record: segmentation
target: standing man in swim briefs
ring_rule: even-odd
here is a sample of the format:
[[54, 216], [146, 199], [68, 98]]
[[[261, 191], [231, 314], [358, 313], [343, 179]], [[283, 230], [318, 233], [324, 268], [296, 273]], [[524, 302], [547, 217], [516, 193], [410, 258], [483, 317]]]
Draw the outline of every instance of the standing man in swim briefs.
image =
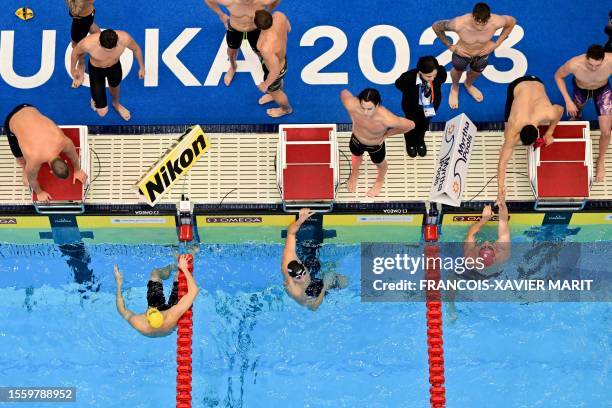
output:
[[127, 32], [116, 30], [107, 29], [99, 33], [92, 34], [84, 39], [72, 50], [71, 59], [71, 72], [74, 78], [82, 81], [81, 74], [77, 69], [77, 62], [89, 52], [90, 58], [88, 66], [91, 96], [91, 108], [102, 117], [106, 115], [108, 110], [106, 91], [106, 79], [108, 81], [113, 107], [126, 122], [131, 118], [130, 111], [120, 104], [119, 100], [120, 94], [120, 83], [122, 79], [122, 69], [120, 61], [120, 57], [126, 48], [130, 49], [134, 54], [139, 66], [138, 77], [143, 80], [145, 73], [141, 48]]
[[[520, 143], [526, 146], [533, 146], [537, 148], [543, 145], [549, 146], [554, 140], [552, 135], [565, 110], [559, 105], [553, 105], [549, 99], [542, 81], [537, 77], [529, 75], [515, 79], [508, 87], [505, 109], [505, 118], [504, 143], [501, 149], [497, 173], [498, 185], [498, 202], [505, 201], [506, 190], [505, 185], [506, 167], [512, 156], [514, 147]], [[543, 137], [539, 137], [538, 125], [549, 124], [547, 131]]]
[[27, 104], [20, 104], [11, 111], [7, 117], [4, 124], [10, 148], [17, 162], [23, 169], [23, 184], [28, 185], [37, 196], [37, 201], [48, 202], [53, 197], [43, 189], [38, 182], [37, 177], [42, 164], [48, 163], [53, 174], [60, 179], [66, 179], [69, 175], [69, 168], [65, 161], [59, 157], [62, 152], [69, 158], [73, 167], [73, 184], [78, 180], [82, 183], [86, 181], [87, 175], [80, 167], [79, 156], [73, 143], [54, 122], [42, 114], [34, 106]]
[[330, 272], [325, 273], [322, 280], [310, 275], [310, 272], [298, 257], [296, 250], [297, 238], [296, 236], [301, 226], [313, 213], [307, 208], [302, 208], [299, 213], [298, 219], [291, 224], [288, 228], [286, 241], [282, 256], [281, 265], [281, 271], [284, 277], [284, 285], [288, 295], [301, 305], [305, 306], [314, 311], [321, 305], [328, 290], [337, 288], [342, 289], [348, 285], [348, 280], [346, 276]]
[[[245, 36], [254, 52], [258, 52], [257, 44], [260, 33], [260, 29], [256, 27], [254, 21], [255, 11], [266, 9], [271, 12], [282, 0], [205, 0], [206, 5], [210, 8], [218, 15], [226, 30], [226, 40], [228, 47], [227, 51], [230, 63], [230, 68], [224, 77], [225, 86], [229, 86], [236, 72], [237, 66], [237, 54]], [[222, 11], [219, 5], [226, 7], [230, 14], [229, 16]]]
[[[599, 141], [599, 155], [596, 166], [596, 182], [604, 182], [605, 174], [605, 157], [610, 141], [612, 126], [612, 89], [609, 83], [609, 79], [612, 72], [612, 54], [605, 52], [603, 47], [599, 45], [591, 45], [585, 54], [574, 57], [567, 61], [555, 72], [555, 79], [558, 87], [565, 101], [567, 113], [572, 118], [579, 119], [582, 111], [589, 99], [593, 99], [598, 118], [601, 135]], [[571, 74], [573, 75], [573, 92], [571, 98], [568, 92], [564, 78]]]
[[[151, 272], [150, 279], [147, 285], [147, 296], [148, 308], [146, 312], [141, 314], [136, 314], [126, 308], [122, 294], [123, 277], [116, 264], [113, 270], [117, 285], [116, 302], [117, 311], [135, 330], [148, 337], [165, 337], [174, 330], [179, 319], [192, 305], [199, 291], [195, 281], [188, 269], [188, 263], [185, 255], [180, 255], [178, 261], [178, 269], [175, 275], [172, 291], [167, 304], [164, 296], [162, 280], [168, 279], [174, 264], [163, 268], [155, 269]], [[188, 292], [179, 301], [178, 296], [178, 275], [181, 271], [185, 276], [188, 288]]]
[[259, 104], [265, 104], [273, 101], [279, 104], [277, 108], [266, 109], [269, 117], [277, 118], [292, 113], [292, 109], [287, 96], [284, 91], [284, 80], [287, 70], [287, 61], [286, 57], [287, 47], [287, 35], [291, 30], [291, 26], [286, 16], [280, 12], [276, 12], [272, 15], [268, 12], [264, 10], [258, 10], [255, 14], [255, 25], [262, 31], [257, 43], [257, 47], [261, 55], [262, 68], [264, 73], [264, 81], [257, 86], [265, 95], [260, 98]]
[[[94, 33], [101, 32], [99, 28], [94, 22], [95, 9], [93, 4], [95, 0], [66, 0], [70, 16], [72, 17], [71, 34], [71, 44], [73, 48], [89, 33]], [[77, 61], [77, 70], [80, 74], [78, 78], [73, 78], [72, 87], [75, 88], [79, 87], [82, 83], [84, 76], [84, 72], [85, 68], [84, 63], [84, 55]]]
[[381, 97], [378, 91], [371, 88], [366, 88], [356, 98], [347, 90], [341, 91], [341, 99], [344, 106], [351, 118], [353, 131], [349, 145], [352, 155], [352, 166], [351, 175], [348, 181], [348, 192], [355, 192], [363, 153], [368, 152], [371, 160], [378, 168], [376, 180], [372, 187], [366, 195], [373, 198], [379, 194], [384, 183], [388, 165], [385, 159], [386, 152], [385, 139], [390, 136], [398, 134], [403, 134], [412, 130], [415, 126], [414, 122], [408, 119], [398, 117], [381, 105]]
[[[452, 53], [452, 68], [451, 72], [452, 84], [449, 96], [449, 104], [452, 109], [457, 109], [459, 104], [459, 81], [464, 71], [469, 67], [464, 85], [467, 91], [477, 102], [481, 102], [484, 98], [481, 92], [472, 84], [481, 74], [488, 64], [488, 57], [495, 49], [501, 45], [510, 34], [516, 24], [516, 19], [510, 16], [503, 16], [492, 14], [489, 6], [484, 3], [477, 3], [474, 7], [472, 13], [457, 17], [451, 20], [442, 20], [434, 23], [432, 27], [437, 36]], [[457, 44], [452, 44], [446, 36], [445, 31], [451, 31], [460, 35]], [[498, 40], [493, 43], [492, 39], [495, 33], [499, 28], [503, 28]]]

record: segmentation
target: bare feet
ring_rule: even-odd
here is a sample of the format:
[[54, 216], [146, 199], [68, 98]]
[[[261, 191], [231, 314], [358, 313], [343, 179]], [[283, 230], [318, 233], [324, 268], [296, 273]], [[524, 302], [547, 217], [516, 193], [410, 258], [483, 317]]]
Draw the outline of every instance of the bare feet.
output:
[[91, 108], [94, 112], [97, 111], [94, 100], [92, 99], [90, 99], [90, 106]]
[[482, 102], [484, 98], [482, 93], [472, 84], [473, 85], [468, 85], [464, 83], [464, 85], [468, 93], [478, 102]]
[[379, 194], [384, 183], [384, 179], [382, 180], [377, 179], [371, 189], [368, 191], [367, 196], [370, 197], [375, 197]]
[[359, 172], [356, 172], [354, 171], [352, 172], [347, 184], [347, 190], [350, 192], [354, 192], [356, 191], [356, 187], [359, 174]]
[[71, 88], [77, 88], [81, 86], [84, 80], [84, 73], [81, 73], [78, 77], [74, 78], [71, 86], [73, 87]]
[[129, 121], [131, 117], [131, 115], [130, 111], [125, 108], [125, 107], [118, 103], [113, 102], [113, 106], [114, 108], [117, 112], [125, 121]]
[[265, 94], [259, 99], [258, 103], [261, 105], [263, 105], [271, 102], [274, 100], [272, 96], [269, 94]]
[[600, 155], [597, 161], [596, 168], [596, 177], [595, 181], [598, 182], [603, 182], [605, 178], [605, 161], [604, 157]]
[[458, 96], [459, 90], [458, 86], [451, 85], [451, 89], [449, 95], [449, 105], [451, 109], [457, 109], [458, 107]]
[[231, 83], [236, 72], [237, 67], [235, 66], [230, 66], [230, 68], [224, 77], [224, 82], [226, 86], [229, 86]]
[[287, 108], [282, 108], [281, 107], [277, 108], [267, 109], [267, 115], [273, 118], [278, 118], [292, 113], [292, 109], [291, 107]]

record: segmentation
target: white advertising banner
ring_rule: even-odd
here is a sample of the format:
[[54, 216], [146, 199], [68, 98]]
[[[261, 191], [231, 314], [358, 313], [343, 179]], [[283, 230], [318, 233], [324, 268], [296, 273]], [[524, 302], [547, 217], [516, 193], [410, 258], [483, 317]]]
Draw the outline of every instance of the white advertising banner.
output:
[[461, 206], [461, 196], [466, 185], [468, 168], [477, 130], [476, 126], [473, 123], [465, 114], [460, 114], [446, 123], [443, 139], [440, 148], [440, 152], [434, 175], [430, 196], [430, 201], [457, 207]]

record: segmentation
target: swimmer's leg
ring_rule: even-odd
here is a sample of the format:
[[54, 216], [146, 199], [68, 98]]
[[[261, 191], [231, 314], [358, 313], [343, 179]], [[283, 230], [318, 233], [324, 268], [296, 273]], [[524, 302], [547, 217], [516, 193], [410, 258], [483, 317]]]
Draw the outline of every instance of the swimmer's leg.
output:
[[459, 71], [454, 68], [452, 68], [450, 73], [452, 81], [451, 88], [449, 94], [449, 105], [451, 109], [457, 109], [459, 104], [458, 105], [459, 91], [459, 82], [462, 75], [464, 71]]
[[109, 91], [111, 95], [112, 99], [112, 104], [114, 108], [125, 121], [130, 120], [131, 116], [131, 112], [119, 103], [120, 91], [120, 85], [114, 87], [109, 87]]
[[351, 162], [351, 174], [347, 184], [347, 188], [349, 192], [355, 192], [356, 190], [357, 181], [359, 176], [360, 168], [362, 161], [362, 156], [357, 156], [353, 154]]
[[612, 115], [603, 115], [598, 117], [601, 134], [600, 133], [599, 146], [599, 154], [596, 165], [596, 182], [603, 182], [605, 178], [605, 158], [610, 142], [611, 137], [612, 119]]
[[386, 160], [376, 165], [378, 169], [376, 179], [374, 184], [367, 194], [368, 197], [376, 197], [380, 192], [384, 183], [386, 174], [388, 169], [388, 164]]
[[230, 63], [230, 67], [224, 77], [224, 82], [226, 86], [230, 85], [236, 72], [237, 68], [237, 57], [238, 49], [233, 49], [228, 47], [227, 52]]
[[478, 102], [482, 102], [484, 98], [482, 93], [472, 84], [481, 74], [481, 72], [477, 72], [473, 70], [469, 70], [466, 75], [466, 80], [464, 85], [468, 93]]
[[269, 92], [269, 94], [273, 99], [279, 106], [278, 108], [268, 109], [267, 114], [271, 117], [276, 118], [284, 116], [292, 113], [292, 108], [290, 104], [287, 96], [282, 87], [275, 91]]

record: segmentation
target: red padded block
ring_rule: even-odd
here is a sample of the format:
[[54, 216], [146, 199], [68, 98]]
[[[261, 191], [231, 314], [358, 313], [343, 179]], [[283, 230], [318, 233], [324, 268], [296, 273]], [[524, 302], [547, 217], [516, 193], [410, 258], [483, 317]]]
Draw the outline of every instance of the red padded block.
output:
[[330, 163], [330, 144], [292, 145], [286, 144], [286, 164], [299, 163]]
[[[81, 182], [77, 180], [75, 184], [72, 183], [74, 171], [70, 161], [63, 153], [59, 156], [66, 161], [70, 171], [69, 177], [63, 180], [56, 177], [51, 173], [51, 169], [47, 163], [43, 164], [40, 169], [38, 175], [38, 181], [42, 189], [51, 195], [53, 201], [82, 201], [83, 195], [83, 187]], [[62, 130], [66, 136], [70, 138], [79, 153], [80, 141], [80, 134], [78, 128], [63, 128]], [[37, 195], [33, 192], [33, 200], [37, 201]]]
[[586, 141], [574, 142], [569, 142], [559, 141], [547, 146], [540, 147], [540, 161], [584, 161], [586, 153]]
[[[580, 124], [558, 124], [553, 133], [553, 138], [583, 138], [583, 129], [587, 126]], [[547, 124], [546, 126], [538, 126], [540, 135], [544, 135], [548, 128]]]
[[332, 128], [316, 128], [288, 128], [284, 129], [287, 136], [287, 141], [329, 141]]
[[327, 165], [289, 165], [283, 172], [283, 199], [291, 201], [306, 200], [330, 200], [334, 198], [334, 189], [333, 170]]
[[538, 198], [559, 197], [588, 197], [589, 191], [588, 168], [582, 163], [560, 163], [544, 162], [537, 168]]

